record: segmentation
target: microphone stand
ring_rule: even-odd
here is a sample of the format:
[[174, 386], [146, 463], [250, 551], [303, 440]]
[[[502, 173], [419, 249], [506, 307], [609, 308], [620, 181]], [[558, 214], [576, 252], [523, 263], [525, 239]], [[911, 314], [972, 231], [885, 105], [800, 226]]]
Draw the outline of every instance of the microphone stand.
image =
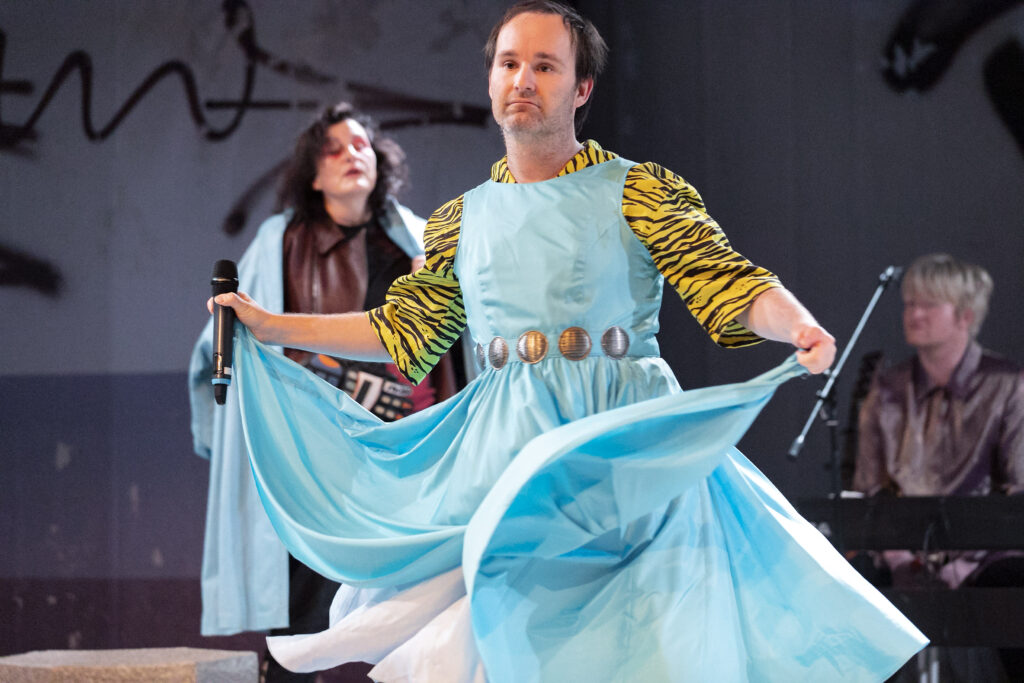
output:
[[792, 460], [796, 460], [816, 416], [820, 416], [829, 429], [830, 441], [830, 457], [832, 488], [830, 496], [833, 500], [834, 543], [840, 552], [844, 551], [841, 511], [839, 504], [842, 488], [838, 433], [838, 419], [836, 413], [836, 401], [834, 388], [850, 354], [882, 295], [890, 283], [899, 278], [903, 269], [896, 266], [889, 266], [879, 276], [877, 286], [851, 337], [834, 368], [826, 371], [827, 381], [823, 388], [816, 393], [818, 399], [799, 434], [793, 442], [788, 452], [788, 457]]

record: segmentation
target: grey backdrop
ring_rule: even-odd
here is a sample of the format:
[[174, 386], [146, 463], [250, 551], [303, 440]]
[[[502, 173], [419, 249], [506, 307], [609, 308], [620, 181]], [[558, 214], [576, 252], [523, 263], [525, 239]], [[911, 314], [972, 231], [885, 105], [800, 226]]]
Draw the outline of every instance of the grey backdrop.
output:
[[[413, 183], [404, 200], [422, 215], [484, 179], [503, 147], [492, 121], [478, 125], [488, 105], [480, 49], [504, 2], [180, 2], [8, 0], [0, 5], [0, 462], [0, 655], [37, 647], [91, 647], [195, 642], [207, 466], [191, 453], [185, 373], [192, 342], [207, 317], [203, 309], [213, 260], [238, 257], [272, 206], [268, 189], [252, 190], [240, 234], [226, 235], [223, 222], [263, 175], [279, 162], [318, 104], [368, 97], [366, 84], [412, 99], [377, 99], [371, 110], [394, 124], [420, 122], [392, 132], [408, 153]], [[1017, 304], [1024, 277], [1024, 158], [985, 95], [981, 65], [997, 44], [1023, 31], [1024, 13], [1018, 6], [987, 25], [964, 44], [941, 81], [927, 93], [896, 94], [881, 79], [884, 43], [905, 8], [904, 2], [818, 0], [631, 2], [579, 1], [612, 46], [609, 71], [599, 83], [585, 135], [634, 160], [655, 160], [692, 181], [739, 251], [778, 273], [844, 345], [884, 268], [928, 251], [949, 251], [989, 267], [997, 286], [982, 342], [1020, 359], [1024, 328]], [[810, 379], [784, 386], [740, 446], [789, 496], [822, 495], [828, 488], [826, 429], [817, 423], [799, 462], [783, 455], [809, 412], [821, 380]], [[662, 317], [661, 348], [686, 387], [742, 380], [779, 362], [789, 352], [779, 344], [732, 352], [714, 348], [670, 293]], [[898, 293], [887, 294], [853, 357], [876, 347], [901, 356]], [[250, 105], [236, 118], [248, 67], [252, 73]], [[853, 377], [839, 384], [845, 398]]]

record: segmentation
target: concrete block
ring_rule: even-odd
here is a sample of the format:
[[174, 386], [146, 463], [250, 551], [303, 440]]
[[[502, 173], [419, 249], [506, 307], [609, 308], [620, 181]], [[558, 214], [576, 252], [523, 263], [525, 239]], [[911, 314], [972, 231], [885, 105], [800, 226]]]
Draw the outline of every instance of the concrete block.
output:
[[253, 652], [187, 648], [143, 648], [138, 649], [84, 650], [58, 650], [36, 651], [0, 658], [0, 681], [7, 683], [121, 683], [128, 682], [169, 683], [258, 683], [258, 656]]

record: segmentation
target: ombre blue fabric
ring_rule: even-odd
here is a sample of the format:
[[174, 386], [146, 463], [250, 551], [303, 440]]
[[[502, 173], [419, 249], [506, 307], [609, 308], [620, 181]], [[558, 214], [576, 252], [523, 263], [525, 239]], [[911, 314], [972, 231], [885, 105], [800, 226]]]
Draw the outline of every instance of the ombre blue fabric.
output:
[[[648, 253], [625, 224], [618, 206], [629, 162], [615, 160], [529, 186], [486, 183], [466, 195], [456, 266], [472, 335], [481, 344], [499, 335], [511, 342], [531, 328], [557, 341], [558, 331], [572, 325], [586, 329], [596, 349], [582, 361], [567, 360], [554, 349], [536, 365], [512, 358], [499, 370], [488, 368], [456, 397], [395, 423], [384, 424], [345, 395], [236, 328], [235, 373], [255, 482], [274, 527], [292, 554], [321, 573], [350, 585], [379, 586], [412, 585], [462, 565], [475, 642], [489, 681], [882, 681], [927, 642], [923, 635], [850, 567], [733, 446], [781, 382], [803, 372], [793, 359], [746, 383], [683, 392], [658, 354], [655, 339], [662, 281]], [[621, 325], [630, 336], [629, 355], [617, 361], [602, 354], [596, 341], [609, 325]]]

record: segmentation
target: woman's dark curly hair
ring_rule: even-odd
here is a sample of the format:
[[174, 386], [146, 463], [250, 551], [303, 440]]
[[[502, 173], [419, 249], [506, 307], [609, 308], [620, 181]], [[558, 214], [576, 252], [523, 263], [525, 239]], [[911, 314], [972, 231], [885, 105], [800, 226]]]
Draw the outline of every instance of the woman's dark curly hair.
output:
[[277, 210], [291, 209], [295, 212], [291, 220], [305, 223], [328, 219], [323, 194], [312, 187], [317, 171], [317, 165], [323, 154], [328, 129], [335, 124], [350, 119], [362, 125], [366, 130], [377, 159], [377, 182], [368, 199], [374, 217], [383, 215], [387, 195], [395, 195], [406, 183], [407, 171], [404, 153], [397, 143], [385, 136], [380, 135], [375, 122], [367, 115], [357, 112], [353, 106], [345, 101], [321, 111], [315, 121], [298, 136], [291, 160], [284, 172], [278, 193]]

